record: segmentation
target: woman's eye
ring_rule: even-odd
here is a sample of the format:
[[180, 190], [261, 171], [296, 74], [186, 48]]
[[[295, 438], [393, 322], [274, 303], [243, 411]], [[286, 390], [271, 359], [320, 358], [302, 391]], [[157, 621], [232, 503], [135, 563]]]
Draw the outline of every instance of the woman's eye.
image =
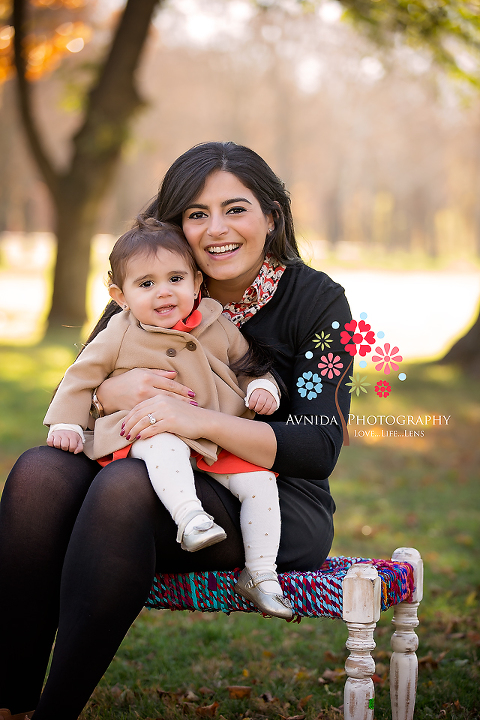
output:
[[153, 286], [153, 281], [149, 280], [147, 281], [145, 281], [140, 284], [140, 287], [144, 288], [148, 288]]
[[233, 207], [229, 209], [227, 214], [239, 214], [245, 212], [246, 212], [246, 208], [240, 206], [238, 207]]
[[194, 220], [204, 218], [202, 217], [206, 217], [206, 214], [202, 211], [196, 211], [188, 215], [188, 219]]

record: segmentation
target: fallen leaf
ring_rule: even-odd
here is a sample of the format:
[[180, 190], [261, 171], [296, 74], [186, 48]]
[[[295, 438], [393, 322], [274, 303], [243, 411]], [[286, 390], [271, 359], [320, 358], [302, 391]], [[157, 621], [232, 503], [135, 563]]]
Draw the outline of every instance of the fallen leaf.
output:
[[372, 676], [372, 680], [374, 684], [382, 685], [384, 684], [384, 680], [381, 676], [376, 673], [375, 672]]
[[199, 698], [193, 691], [189, 690], [184, 697], [186, 701], [197, 701], [200, 699]]
[[199, 688], [199, 693], [200, 693], [205, 696], [213, 696], [214, 694], [214, 690], [205, 686], [203, 686]]
[[261, 699], [268, 703], [274, 702], [278, 698], [274, 698], [271, 693], [267, 691], [260, 696]]
[[198, 707], [195, 711], [198, 716], [205, 717], [215, 717], [219, 703], [215, 702], [208, 706]]
[[249, 698], [251, 694], [251, 686], [228, 686], [227, 689], [229, 693], [229, 697], [233, 699]]
[[313, 696], [313, 694], [309, 694], [300, 700], [298, 704], [299, 708], [302, 709], [306, 706]]
[[332, 682], [336, 682], [342, 679], [346, 674], [345, 668], [337, 668], [333, 670], [326, 668], [322, 676], [324, 680]]
[[381, 662], [376, 662], [375, 667], [375, 671], [377, 675], [382, 676], [386, 673], [388, 669], [387, 665]]
[[324, 658], [325, 662], [337, 663], [339, 661], [339, 657], [331, 652], [332, 651], [328, 650], [324, 652]]
[[435, 669], [438, 667], [438, 663], [434, 657], [430, 654], [429, 654], [418, 659], [418, 662], [419, 666], [424, 666], [431, 669]]
[[467, 637], [469, 641], [476, 645], [480, 645], [480, 633], [474, 631], [471, 631], [467, 632]]
[[305, 714], [301, 714], [301, 715], [288, 716], [286, 720], [305, 720], [303, 719], [307, 716]]
[[270, 658], [274, 657], [274, 653], [273, 652], [268, 650], [264, 650], [262, 653], [262, 656], [266, 658]]

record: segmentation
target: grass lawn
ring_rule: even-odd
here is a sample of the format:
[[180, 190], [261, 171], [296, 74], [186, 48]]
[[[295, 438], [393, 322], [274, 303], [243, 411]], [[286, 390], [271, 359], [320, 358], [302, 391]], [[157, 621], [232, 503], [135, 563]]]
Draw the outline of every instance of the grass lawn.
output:
[[[390, 397], [380, 400], [372, 391], [352, 400], [351, 446], [344, 449], [330, 484], [337, 504], [336, 536], [332, 554], [388, 557], [397, 546], [412, 545], [420, 551], [425, 561], [425, 597], [420, 609], [419, 683], [415, 718], [480, 718], [480, 624], [479, 615], [480, 567], [478, 550], [480, 543], [480, 382], [463, 377], [451, 367], [415, 364], [405, 369], [408, 381], [396, 384]], [[83, 720], [129, 718], [162, 719], [210, 717], [225, 718], [341, 718], [346, 632], [343, 623], [324, 620], [303, 620], [298, 626], [254, 615], [230, 615], [144, 610], [137, 619], [84, 712]], [[41, 423], [51, 392], [74, 353], [62, 345], [43, 344], [32, 347], [0, 347], [0, 449], [0, 485], [19, 453], [27, 447], [44, 442], [45, 432]], [[359, 432], [373, 429], [356, 418], [381, 415], [450, 416], [448, 423], [412, 427], [424, 436], [373, 437]], [[376, 719], [391, 717], [388, 700], [391, 611], [382, 615], [376, 634]], [[337, 680], [323, 677], [326, 669], [339, 671]], [[228, 690], [233, 686], [243, 686], [245, 690]], [[382, 427], [372, 427], [380, 435]]]

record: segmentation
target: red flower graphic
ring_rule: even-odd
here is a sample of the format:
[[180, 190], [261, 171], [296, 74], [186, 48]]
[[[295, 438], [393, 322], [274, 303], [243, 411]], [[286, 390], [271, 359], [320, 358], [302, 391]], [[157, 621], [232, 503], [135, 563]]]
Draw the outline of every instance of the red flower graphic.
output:
[[352, 357], [356, 355], [358, 350], [360, 356], [365, 357], [366, 353], [371, 352], [371, 346], [375, 341], [375, 333], [371, 330], [371, 326], [362, 320], [358, 322], [352, 319], [349, 323], [345, 324], [345, 330], [341, 332], [341, 342]]
[[328, 379], [331, 379], [335, 376], [340, 376], [340, 371], [343, 367], [343, 363], [340, 362], [340, 358], [337, 354], [334, 358], [334, 354], [329, 352], [327, 356], [321, 356], [321, 362], [317, 365], [320, 369], [320, 374], [323, 376], [327, 375]]
[[384, 366], [384, 373], [389, 375], [391, 369], [395, 371], [399, 369], [398, 363], [403, 361], [403, 357], [397, 354], [400, 348], [396, 347], [391, 348], [390, 344], [386, 343], [383, 350], [381, 347], [376, 347], [376, 351], [379, 355], [372, 356], [372, 361], [379, 363], [375, 367], [376, 371], [381, 371]]
[[380, 397], [388, 397], [391, 391], [391, 387], [389, 383], [386, 381], [379, 381], [375, 386], [375, 393]]

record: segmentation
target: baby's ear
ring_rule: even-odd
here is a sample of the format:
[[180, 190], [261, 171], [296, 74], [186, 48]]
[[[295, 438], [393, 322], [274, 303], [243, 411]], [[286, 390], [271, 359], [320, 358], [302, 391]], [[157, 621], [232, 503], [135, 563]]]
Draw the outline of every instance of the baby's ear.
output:
[[120, 307], [125, 308], [126, 304], [125, 298], [123, 292], [117, 285], [113, 284], [108, 287], [108, 291], [111, 297]]
[[194, 280], [194, 284], [195, 296], [196, 298], [200, 290], [203, 280], [203, 276], [200, 270], [199, 269], [196, 273]]

